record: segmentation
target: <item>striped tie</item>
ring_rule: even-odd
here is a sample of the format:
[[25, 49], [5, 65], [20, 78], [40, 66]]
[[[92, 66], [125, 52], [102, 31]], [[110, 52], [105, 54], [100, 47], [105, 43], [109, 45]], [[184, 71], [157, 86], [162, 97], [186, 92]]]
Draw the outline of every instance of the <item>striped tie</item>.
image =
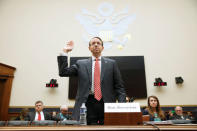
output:
[[94, 71], [94, 94], [95, 100], [96, 98], [99, 102], [101, 100], [102, 96], [100, 82], [100, 68], [98, 58], [96, 58], [95, 66]]

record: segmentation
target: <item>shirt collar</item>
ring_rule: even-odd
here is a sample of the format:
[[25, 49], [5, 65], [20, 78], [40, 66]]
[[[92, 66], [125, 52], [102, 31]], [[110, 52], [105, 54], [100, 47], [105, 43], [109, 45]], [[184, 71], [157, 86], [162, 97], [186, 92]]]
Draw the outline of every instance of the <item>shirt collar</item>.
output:
[[[92, 61], [95, 61], [96, 57], [92, 56]], [[101, 60], [101, 56], [97, 59]]]

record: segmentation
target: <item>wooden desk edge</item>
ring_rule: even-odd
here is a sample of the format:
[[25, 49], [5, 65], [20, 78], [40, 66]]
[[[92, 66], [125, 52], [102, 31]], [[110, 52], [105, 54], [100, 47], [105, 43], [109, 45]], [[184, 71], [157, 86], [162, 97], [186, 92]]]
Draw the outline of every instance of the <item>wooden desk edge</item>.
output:
[[[21, 126], [13, 127], [7, 127], [9, 126], [4, 127], [0, 127], [0, 131], [8, 131], [6, 130], [15, 131], [21, 130], [24, 131], [34, 131], [38, 130], [45, 131], [53, 131], [57, 130], [62, 131], [69, 131], [76, 130], [74, 131], [81, 130], [89, 130], [87, 131], [94, 130], [100, 130], [104, 131], [111, 130], [154, 130], [158, 129], [150, 125], [132, 126], [82, 126], [78, 125], [78, 126], [73, 125], [69, 125], [67, 126], [35, 126], [36, 127], [32, 126], [22, 127]], [[162, 126], [164, 125], [160, 126], [159, 125], [157, 126], [159, 129], [166, 130], [197, 130], [197, 125], [181, 126]]]

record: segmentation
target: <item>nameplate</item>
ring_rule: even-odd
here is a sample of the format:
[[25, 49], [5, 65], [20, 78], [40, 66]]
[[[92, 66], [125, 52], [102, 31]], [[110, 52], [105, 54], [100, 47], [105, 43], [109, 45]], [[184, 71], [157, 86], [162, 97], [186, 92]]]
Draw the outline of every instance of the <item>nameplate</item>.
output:
[[104, 106], [104, 112], [141, 112], [140, 108], [140, 104], [138, 103], [105, 103]]

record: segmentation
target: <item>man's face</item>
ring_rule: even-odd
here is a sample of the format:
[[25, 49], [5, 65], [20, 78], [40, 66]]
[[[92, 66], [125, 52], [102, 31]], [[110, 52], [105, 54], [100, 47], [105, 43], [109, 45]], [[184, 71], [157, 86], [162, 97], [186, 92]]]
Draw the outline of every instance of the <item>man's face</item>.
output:
[[104, 48], [101, 41], [97, 38], [92, 38], [94, 39], [91, 39], [89, 46], [89, 50], [91, 51], [93, 55], [97, 55], [102, 53], [100, 52], [102, 52]]
[[182, 111], [183, 112], [181, 107], [176, 107], [175, 111], [177, 115], [182, 115]]
[[66, 115], [68, 113], [68, 109], [66, 108], [62, 108], [61, 111], [62, 114]]
[[150, 106], [155, 108], [156, 106], [157, 108], [157, 104], [158, 104], [156, 99], [152, 97], [149, 99]]
[[43, 109], [43, 104], [41, 103], [37, 103], [36, 105], [35, 103], [35, 108], [36, 112], [41, 112]]

